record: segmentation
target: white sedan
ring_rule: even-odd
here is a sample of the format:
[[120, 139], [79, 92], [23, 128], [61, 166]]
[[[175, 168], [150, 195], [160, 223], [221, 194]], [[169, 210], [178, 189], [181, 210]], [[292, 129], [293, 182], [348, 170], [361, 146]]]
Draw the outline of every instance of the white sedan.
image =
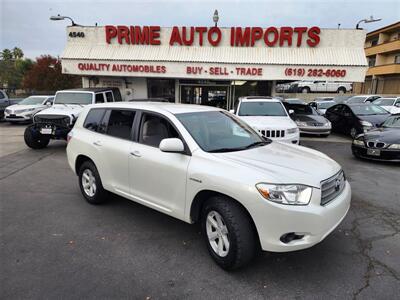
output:
[[90, 105], [84, 108], [68, 137], [67, 155], [69, 165], [76, 174], [83, 197], [91, 204], [100, 204], [109, 198], [109, 191], [189, 223], [200, 223], [205, 241], [211, 257], [223, 268], [228, 270], [240, 267], [248, 263], [260, 247], [266, 251], [283, 252], [308, 248], [320, 242], [341, 223], [350, 207], [351, 189], [339, 164], [324, 154], [301, 146], [276, 142], [261, 136], [241, 119], [223, 110], [207, 106], [161, 103], [116, 103]]
[[52, 105], [55, 96], [29, 96], [18, 103], [7, 107], [5, 110], [4, 117], [6, 121], [13, 122], [30, 122], [32, 119], [34, 114]]

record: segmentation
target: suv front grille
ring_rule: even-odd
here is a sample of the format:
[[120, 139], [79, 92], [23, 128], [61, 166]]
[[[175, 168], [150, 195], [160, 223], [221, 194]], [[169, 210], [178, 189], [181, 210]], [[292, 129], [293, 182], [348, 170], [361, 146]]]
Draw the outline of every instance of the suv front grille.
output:
[[62, 127], [69, 127], [70, 123], [70, 119], [68, 116], [50, 115], [45, 115], [47, 116], [42, 115], [40, 116], [35, 116], [34, 119], [35, 123], [39, 123], [44, 124], [54, 125]]
[[325, 205], [337, 197], [343, 190], [345, 186], [346, 179], [343, 170], [340, 170], [338, 173], [331, 177], [325, 180], [321, 181], [321, 205]]
[[271, 138], [281, 138], [285, 137], [285, 130], [258, 130], [264, 137]]

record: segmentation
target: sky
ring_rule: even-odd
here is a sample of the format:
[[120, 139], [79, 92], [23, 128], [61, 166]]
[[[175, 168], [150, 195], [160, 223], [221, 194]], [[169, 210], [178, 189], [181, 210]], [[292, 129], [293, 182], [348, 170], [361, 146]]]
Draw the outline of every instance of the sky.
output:
[[34, 58], [47, 53], [56, 56], [61, 55], [66, 43], [65, 27], [71, 23], [67, 21], [50, 21], [49, 16], [59, 14], [72, 17], [76, 23], [83, 25], [116, 25], [158, 25], [167, 27], [172, 26], [213, 26], [212, 17], [214, 10], [218, 8], [220, 19], [218, 24], [222, 27], [239, 26], [259, 26], [263, 27], [276, 26], [318, 26], [322, 28], [337, 28], [339, 22], [342, 28], [354, 28], [357, 22], [372, 15], [376, 18], [382, 18], [381, 22], [362, 24], [363, 28], [369, 31], [400, 21], [400, 0], [281, 0], [247, 1], [241, 0], [221, 1], [195, 0], [144, 1], [128, 0], [50, 0], [46, 1], [38, 0], [0, 0], [0, 49], [19, 47], [24, 51], [26, 57]]

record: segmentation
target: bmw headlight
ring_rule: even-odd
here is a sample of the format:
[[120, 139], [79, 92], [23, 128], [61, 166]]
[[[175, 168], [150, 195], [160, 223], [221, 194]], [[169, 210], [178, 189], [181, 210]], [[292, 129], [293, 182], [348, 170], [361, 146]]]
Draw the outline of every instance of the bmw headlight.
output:
[[388, 149], [393, 149], [400, 150], [400, 144], [393, 144], [389, 146]]
[[356, 139], [354, 140], [353, 141], [354, 146], [355, 145], [364, 146], [364, 141], [361, 139]]
[[312, 188], [308, 186], [299, 184], [274, 184], [260, 183], [256, 185], [256, 187], [260, 194], [266, 199], [273, 202], [281, 204], [290, 205], [305, 205], [309, 204], [311, 198], [312, 192]]
[[363, 127], [373, 127], [373, 124], [367, 121], [362, 121], [360, 122]]
[[297, 126], [296, 128], [293, 128], [287, 129], [287, 134], [293, 134], [297, 132], [298, 130]]

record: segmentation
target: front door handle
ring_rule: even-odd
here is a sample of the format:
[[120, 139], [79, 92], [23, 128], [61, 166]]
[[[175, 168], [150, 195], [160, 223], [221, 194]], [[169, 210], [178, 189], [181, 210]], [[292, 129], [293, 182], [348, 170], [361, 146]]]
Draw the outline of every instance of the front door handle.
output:
[[96, 141], [92, 143], [94, 144], [92, 145], [98, 146], [102, 146], [102, 143], [100, 141]]
[[130, 153], [130, 154], [136, 157], [141, 157], [141, 153], [138, 151], [133, 151], [131, 152]]

